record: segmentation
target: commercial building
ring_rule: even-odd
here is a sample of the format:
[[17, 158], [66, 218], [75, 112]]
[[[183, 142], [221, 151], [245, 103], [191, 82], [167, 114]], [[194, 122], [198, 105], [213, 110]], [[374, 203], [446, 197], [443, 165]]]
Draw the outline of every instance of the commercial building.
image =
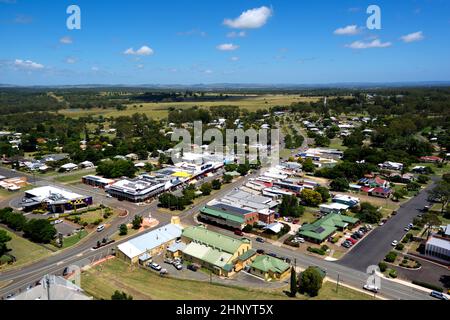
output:
[[427, 241], [425, 247], [425, 255], [426, 255], [432, 258], [437, 258], [445, 261], [450, 262], [450, 240], [434, 236], [431, 236]]
[[115, 180], [103, 178], [103, 177], [89, 175], [87, 176], [82, 177], [82, 182], [85, 184], [95, 187], [103, 188], [103, 189], [110, 185], [114, 184], [115, 182]]
[[117, 246], [117, 256], [131, 264], [135, 264], [139, 263], [140, 258], [144, 258], [146, 260], [153, 256], [162, 253], [169, 246], [173, 245], [177, 239], [181, 237], [182, 231], [182, 227], [179, 225], [173, 224], [169, 224], [164, 226], [121, 244]]
[[199, 220], [209, 223], [215, 224], [226, 228], [242, 230], [247, 224], [253, 225], [255, 223], [259, 221], [258, 213], [254, 211], [242, 208], [232, 206], [222, 203], [216, 201], [210, 203], [206, 206], [201, 209], [199, 215]]
[[300, 229], [299, 234], [302, 237], [306, 240], [315, 243], [320, 244], [325, 241], [330, 237], [334, 235], [338, 231], [344, 231], [348, 229], [351, 229], [359, 223], [359, 219], [335, 213], [331, 213], [326, 215], [312, 223], [303, 225]]
[[70, 191], [50, 186], [41, 187], [32, 189], [25, 192], [25, 196], [19, 205], [22, 206], [24, 211], [31, 211], [37, 209], [45, 210], [54, 213], [64, 213], [64, 212], [88, 206], [94, 204], [91, 196], [80, 195]]
[[291, 268], [289, 264], [281, 260], [271, 256], [265, 255], [258, 255], [254, 260], [249, 267], [249, 273], [250, 273], [267, 281], [282, 280], [289, 276]]
[[[198, 264], [207, 269], [220, 276], [229, 276], [240, 270], [235, 265], [241, 256], [239, 267], [243, 264], [242, 258], [246, 252], [251, 249], [251, 241], [247, 239], [237, 239], [208, 230], [202, 226], [193, 227], [185, 228], [182, 233], [182, 242], [186, 243], [186, 246], [182, 253], [183, 258], [187, 261]], [[248, 259], [252, 258], [249, 255]]]

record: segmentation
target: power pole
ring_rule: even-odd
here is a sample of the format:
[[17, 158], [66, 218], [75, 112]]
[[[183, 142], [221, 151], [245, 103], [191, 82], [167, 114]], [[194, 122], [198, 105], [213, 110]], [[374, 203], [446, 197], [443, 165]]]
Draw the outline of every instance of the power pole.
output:
[[340, 276], [338, 273], [337, 282], [336, 293], [338, 293], [339, 286]]

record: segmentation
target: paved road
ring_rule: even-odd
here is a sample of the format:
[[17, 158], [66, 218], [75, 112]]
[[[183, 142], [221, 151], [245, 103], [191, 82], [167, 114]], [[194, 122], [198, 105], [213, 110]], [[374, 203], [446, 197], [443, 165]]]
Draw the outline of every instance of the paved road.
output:
[[392, 249], [391, 243], [395, 240], [400, 241], [403, 236], [407, 233], [404, 229], [408, 224], [412, 222], [415, 217], [420, 214], [420, 209], [429, 204], [427, 200], [428, 195], [427, 191], [434, 187], [432, 185], [421, 191], [419, 195], [402, 205], [397, 214], [390, 219], [382, 226], [377, 228], [373, 231], [339, 261], [339, 265], [350, 267], [360, 271], [365, 271], [368, 266], [377, 264], [384, 259], [385, 255]]

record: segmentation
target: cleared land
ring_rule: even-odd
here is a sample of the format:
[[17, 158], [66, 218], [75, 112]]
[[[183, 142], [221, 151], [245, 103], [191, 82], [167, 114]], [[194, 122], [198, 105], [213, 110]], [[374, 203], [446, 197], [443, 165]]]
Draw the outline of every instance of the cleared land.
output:
[[[233, 287], [188, 280], [183, 280], [168, 278], [163, 278], [155, 273], [136, 268], [133, 270], [124, 262], [117, 259], [113, 259], [99, 266], [82, 273], [82, 287], [91, 295], [98, 299], [110, 299], [115, 290], [125, 291], [133, 296], [135, 300], [187, 300], [191, 299], [200, 300], [216, 299], [221, 300], [241, 300], [245, 299], [262, 300], [289, 299], [282, 291], [288, 288], [265, 290], [255, 290], [243, 288]], [[335, 293], [335, 285], [331, 283], [325, 283], [320, 293], [320, 295], [312, 300], [351, 300], [372, 299], [368, 295], [343, 287], [339, 287], [339, 293]], [[304, 296], [298, 296], [298, 299], [311, 299]]]
[[18, 236], [1, 227], [0, 226], [0, 230], [6, 230], [11, 237], [13, 239], [7, 243], [7, 247], [12, 250], [8, 253], [14, 256], [17, 260], [14, 264], [10, 265], [6, 265], [0, 266], [0, 270], [18, 267], [42, 259], [47, 256], [52, 252], [41, 246], [31, 242], [28, 240]]
[[96, 108], [87, 110], [77, 109], [65, 109], [58, 112], [69, 117], [78, 118], [84, 116], [100, 116], [107, 117], [130, 116], [135, 113], [143, 113], [155, 119], [161, 119], [167, 117], [169, 108], [173, 107], [178, 109], [196, 106], [203, 108], [211, 108], [209, 107], [228, 105], [236, 106], [249, 111], [256, 111], [262, 109], [268, 109], [275, 106], [284, 106], [292, 104], [292, 103], [318, 101], [320, 97], [304, 97], [297, 95], [250, 95], [245, 98], [234, 100], [233, 99], [208, 102], [176, 102], [154, 103], [136, 103], [127, 105], [127, 110], [106, 109]]

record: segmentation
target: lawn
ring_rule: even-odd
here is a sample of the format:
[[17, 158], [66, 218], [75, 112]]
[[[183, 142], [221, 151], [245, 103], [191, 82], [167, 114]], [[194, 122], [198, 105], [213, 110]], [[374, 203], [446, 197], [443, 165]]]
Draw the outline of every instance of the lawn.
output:
[[[117, 259], [113, 259], [89, 270], [82, 273], [81, 284], [82, 288], [89, 294], [93, 296], [97, 299], [110, 299], [112, 294], [116, 290], [124, 291], [132, 295], [135, 300], [210, 300], [214, 299], [221, 300], [269, 300], [290, 299], [282, 292], [288, 288], [262, 290], [234, 287], [189, 280], [184, 280], [169, 278], [163, 278], [155, 273], [138, 268], [131, 269], [127, 263]], [[368, 295], [343, 287], [339, 287], [339, 294], [335, 292], [336, 286], [332, 283], [325, 283], [318, 297], [313, 300], [327, 300], [372, 299]], [[298, 299], [309, 299], [304, 296], [299, 296]]]
[[338, 138], [334, 138], [336, 139], [332, 139], [330, 144], [329, 147], [330, 148], [339, 150], [344, 151], [348, 148], [341, 143], [343, 143], [342, 139]]
[[169, 108], [171, 107], [180, 108], [189, 108], [195, 106], [203, 108], [207, 108], [215, 106], [231, 105], [238, 106], [249, 111], [256, 111], [262, 109], [268, 109], [275, 106], [291, 105], [292, 103], [301, 102], [317, 101], [320, 98], [314, 97], [302, 97], [298, 95], [290, 95], [275, 94], [271, 95], [249, 95], [245, 98], [237, 100], [225, 100], [210, 102], [176, 102], [154, 103], [145, 103], [129, 104], [127, 110], [106, 109], [96, 108], [87, 110], [75, 109], [65, 109], [58, 112], [69, 117], [78, 118], [84, 116], [95, 116], [102, 115], [105, 117], [109, 117], [130, 116], [135, 113], [143, 113], [155, 119], [162, 119], [167, 117]]
[[70, 247], [76, 244], [89, 234], [88, 233], [88, 232], [84, 230], [83, 230], [79, 233], [66, 238], [65, 237], [63, 241], [63, 245], [62, 249], [65, 249]]
[[59, 176], [54, 179], [55, 181], [60, 182], [66, 184], [76, 183], [80, 183], [82, 179], [82, 177], [87, 176], [85, 175], [95, 174], [96, 170], [94, 169], [87, 169], [68, 174], [63, 174]]
[[49, 255], [50, 255], [51, 251], [46, 249], [39, 245], [29, 241], [10, 232], [0, 227], [1, 230], [5, 230], [8, 232], [12, 239], [11, 241], [7, 242], [7, 247], [12, 250], [8, 253], [14, 256], [17, 260], [13, 265], [5, 266], [1, 266], [0, 269], [3, 270], [11, 268], [15, 268], [44, 258]]

